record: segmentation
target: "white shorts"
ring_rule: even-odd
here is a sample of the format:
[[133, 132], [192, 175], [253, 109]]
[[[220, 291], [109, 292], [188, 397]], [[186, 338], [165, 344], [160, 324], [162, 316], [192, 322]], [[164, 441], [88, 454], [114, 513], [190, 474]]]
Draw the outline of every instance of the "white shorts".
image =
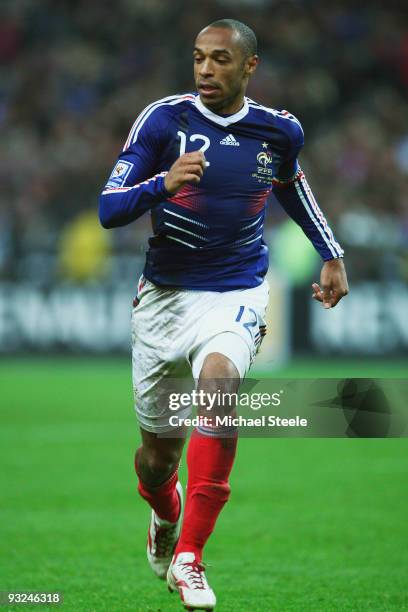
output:
[[[233, 362], [242, 380], [251, 366], [266, 331], [264, 317], [270, 289], [266, 280], [255, 288], [222, 292], [161, 288], [142, 277], [139, 283], [138, 293], [132, 313], [132, 345], [133, 385], [135, 400], [135, 407], [140, 425], [145, 430], [156, 433], [170, 431], [169, 416], [173, 413], [169, 410], [168, 401], [163, 401], [163, 389], [166, 385], [166, 380], [184, 380], [189, 385], [190, 393], [194, 386], [193, 379], [198, 380], [203, 363], [207, 355], [213, 352], [221, 353]], [[191, 411], [190, 407], [177, 411], [178, 417], [187, 417]]]

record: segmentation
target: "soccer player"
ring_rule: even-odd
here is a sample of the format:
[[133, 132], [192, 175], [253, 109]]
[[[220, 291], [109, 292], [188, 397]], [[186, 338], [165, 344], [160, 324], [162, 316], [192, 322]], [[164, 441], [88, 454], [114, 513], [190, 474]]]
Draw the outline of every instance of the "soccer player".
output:
[[[163, 381], [180, 378], [188, 371], [197, 382], [197, 391], [231, 393], [237, 391], [256, 355], [265, 328], [263, 318], [269, 293], [265, 278], [269, 255], [262, 237], [267, 199], [272, 190], [279, 203], [302, 229], [323, 259], [320, 284], [313, 283], [313, 298], [332, 309], [348, 291], [342, 251], [317, 202], [296, 159], [303, 144], [303, 133], [299, 120], [287, 111], [268, 108], [245, 96], [248, 81], [258, 65], [257, 42], [253, 30], [238, 21], [226, 19], [212, 23], [198, 34], [194, 48], [194, 75], [197, 92], [171, 96], [150, 104], [137, 118], [100, 199], [100, 220], [105, 229], [129, 224], [148, 211], [151, 216], [153, 231], [132, 314], [133, 380], [136, 409], [141, 429], [142, 444], [136, 453], [135, 463], [139, 492], [152, 508], [147, 547], [147, 558], [155, 575], [166, 580], [170, 590], [179, 592], [185, 608], [213, 610], [217, 600], [206, 579], [202, 558], [203, 549], [230, 494], [229, 479], [237, 444], [237, 431], [211, 424], [194, 429], [187, 450], [188, 481], [184, 517], [182, 488], [177, 475], [185, 436], [169, 435], [171, 410], [163, 398]], [[186, 407], [176, 413], [181, 420], [190, 414]]]

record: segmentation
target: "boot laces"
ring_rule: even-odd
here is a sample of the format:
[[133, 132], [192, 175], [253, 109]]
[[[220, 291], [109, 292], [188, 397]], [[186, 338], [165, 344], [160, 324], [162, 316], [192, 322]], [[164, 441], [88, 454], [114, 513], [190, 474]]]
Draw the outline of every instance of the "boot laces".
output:
[[155, 556], [160, 557], [170, 557], [173, 551], [175, 544], [175, 534], [177, 527], [176, 523], [174, 526], [167, 526], [165, 527], [156, 525], [155, 544]]
[[182, 563], [182, 567], [183, 567], [188, 576], [189, 581], [194, 589], [200, 590], [204, 590], [206, 587], [203, 574], [205, 570], [205, 566], [201, 563], [196, 560], [192, 561], [194, 562]]

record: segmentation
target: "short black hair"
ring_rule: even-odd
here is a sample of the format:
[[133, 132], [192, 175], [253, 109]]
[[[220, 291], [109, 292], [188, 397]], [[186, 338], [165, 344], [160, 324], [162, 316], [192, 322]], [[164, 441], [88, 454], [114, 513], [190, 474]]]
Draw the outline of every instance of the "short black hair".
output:
[[211, 23], [206, 27], [220, 28], [224, 28], [233, 30], [239, 34], [239, 41], [246, 57], [252, 56], [257, 54], [257, 39], [253, 30], [244, 23], [234, 19], [220, 19]]

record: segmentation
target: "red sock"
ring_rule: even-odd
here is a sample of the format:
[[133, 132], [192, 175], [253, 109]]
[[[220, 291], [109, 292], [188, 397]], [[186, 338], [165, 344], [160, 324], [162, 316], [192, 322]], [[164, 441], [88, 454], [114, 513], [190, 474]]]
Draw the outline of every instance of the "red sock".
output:
[[135, 469], [139, 480], [138, 485], [138, 490], [140, 494], [149, 504], [156, 513], [160, 519], [170, 522], [175, 523], [179, 517], [180, 509], [180, 504], [179, 497], [176, 490], [176, 485], [178, 481], [178, 469], [173, 473], [166, 482], [156, 487], [147, 487], [142, 481], [137, 467], [138, 451], [135, 457]]
[[203, 548], [214, 528], [217, 519], [230, 494], [230, 488], [228, 480], [234, 461], [237, 443], [237, 433], [232, 437], [226, 438], [204, 435], [195, 429], [190, 440], [187, 453], [188, 479], [186, 503], [182, 531], [175, 552], [194, 552], [197, 558], [201, 560]]

